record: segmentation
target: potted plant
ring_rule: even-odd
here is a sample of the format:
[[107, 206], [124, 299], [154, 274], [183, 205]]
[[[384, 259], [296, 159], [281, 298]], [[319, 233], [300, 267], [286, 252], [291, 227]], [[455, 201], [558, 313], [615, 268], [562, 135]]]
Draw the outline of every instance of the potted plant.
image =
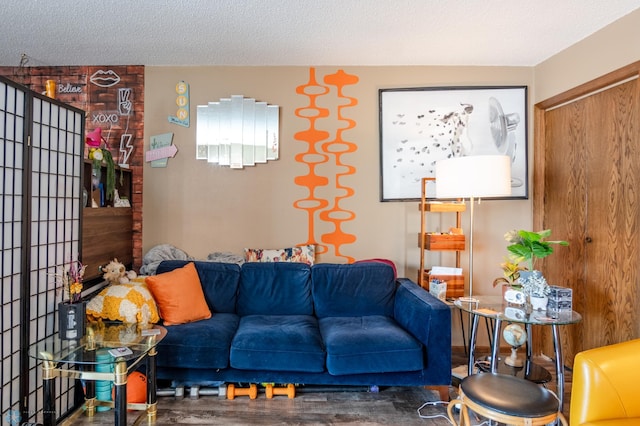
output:
[[545, 310], [548, 302], [548, 295], [550, 292], [550, 288], [545, 278], [540, 271], [535, 270], [530, 273], [520, 277], [519, 282], [522, 287], [523, 291], [528, 297], [533, 309], [536, 310]]
[[533, 271], [536, 260], [546, 257], [553, 253], [553, 244], [568, 246], [568, 242], [559, 240], [555, 241], [545, 241], [551, 234], [551, 229], [536, 232], [521, 230], [517, 231], [515, 230], [505, 233], [505, 240], [511, 244], [507, 247], [508, 251], [517, 256], [521, 257], [523, 262], [525, 261], [529, 264], [527, 270]]
[[[504, 274], [503, 281], [499, 278], [494, 281], [494, 286], [501, 282], [506, 282], [513, 287], [520, 286], [525, 295], [532, 299], [538, 297], [545, 299], [550, 291], [548, 283], [541, 272], [534, 269], [536, 260], [546, 257], [553, 253], [553, 245], [568, 246], [568, 242], [560, 240], [552, 241], [544, 240], [551, 235], [551, 229], [536, 232], [521, 230], [514, 230], [506, 233], [504, 237], [509, 244], [507, 248], [510, 253], [506, 263], [501, 264]], [[539, 301], [546, 308], [546, 300]], [[527, 266], [520, 266], [523, 261]]]
[[59, 334], [62, 339], [79, 339], [84, 335], [85, 317], [86, 310], [84, 301], [82, 299], [83, 279], [86, 268], [80, 261], [71, 261], [68, 266], [63, 268], [62, 272], [56, 275], [57, 279], [62, 286], [62, 300], [58, 305]]
[[111, 200], [114, 198], [115, 186], [115, 164], [106, 140], [101, 136], [101, 128], [99, 127], [87, 134], [85, 142], [89, 149], [88, 154], [88, 159], [92, 160], [92, 190], [98, 189], [101, 181], [101, 168], [104, 161], [107, 170], [105, 194], [106, 200]]

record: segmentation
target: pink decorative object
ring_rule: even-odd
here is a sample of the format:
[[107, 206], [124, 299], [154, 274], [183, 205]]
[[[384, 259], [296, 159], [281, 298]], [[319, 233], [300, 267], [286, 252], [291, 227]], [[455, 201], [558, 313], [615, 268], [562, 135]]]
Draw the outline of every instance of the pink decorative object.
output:
[[170, 145], [165, 147], [149, 150], [146, 153], [145, 159], [147, 163], [148, 162], [166, 158], [173, 158], [176, 154], [178, 150], [175, 145]]
[[101, 145], [102, 139], [101, 133], [101, 129], [102, 128], [98, 127], [88, 134], [87, 132], [86, 139], [86, 144], [91, 147], [98, 147]]

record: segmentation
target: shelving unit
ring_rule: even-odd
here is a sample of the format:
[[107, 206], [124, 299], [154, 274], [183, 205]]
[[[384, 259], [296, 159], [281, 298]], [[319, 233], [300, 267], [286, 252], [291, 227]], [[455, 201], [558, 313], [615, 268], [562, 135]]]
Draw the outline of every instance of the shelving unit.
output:
[[[419, 206], [421, 219], [421, 224], [419, 236], [420, 256], [420, 263], [418, 275], [418, 282], [421, 287], [428, 289], [431, 276], [431, 269], [425, 269], [425, 259], [426, 251], [455, 251], [455, 267], [460, 269], [460, 252], [465, 250], [465, 235], [461, 234], [445, 233], [436, 233], [427, 231], [427, 215], [431, 213], [455, 213], [455, 228], [461, 229], [462, 214], [466, 208], [465, 202], [459, 201], [444, 202], [427, 200], [427, 184], [435, 182], [435, 178], [422, 178], [421, 185], [421, 198]], [[444, 275], [438, 275], [437, 278], [447, 282], [446, 298], [456, 298], [464, 295], [464, 276]]]
[[[92, 207], [92, 196], [99, 203], [99, 192], [94, 191], [92, 195], [92, 161], [85, 160], [83, 171], [84, 175], [83, 183], [88, 195], [88, 199], [83, 211], [82, 236], [82, 261], [87, 267], [85, 274], [85, 281], [101, 278], [103, 273], [97, 268], [116, 258], [128, 268], [132, 268], [133, 260], [133, 218], [132, 207], [113, 207], [113, 200], [106, 200], [104, 207]], [[121, 198], [127, 198], [131, 204], [132, 186], [132, 171], [115, 165], [116, 188]], [[103, 162], [101, 169], [101, 181], [106, 187], [106, 166]]]

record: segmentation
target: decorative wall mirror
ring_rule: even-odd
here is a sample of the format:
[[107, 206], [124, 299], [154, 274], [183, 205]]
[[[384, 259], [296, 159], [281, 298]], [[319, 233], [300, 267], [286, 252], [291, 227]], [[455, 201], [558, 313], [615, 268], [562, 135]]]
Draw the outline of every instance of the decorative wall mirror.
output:
[[233, 95], [229, 98], [223, 98], [216, 102], [210, 102], [206, 105], [198, 105], [196, 119], [197, 123], [196, 132], [196, 158], [232, 168], [240, 169], [246, 166], [252, 166], [272, 160], [277, 160], [279, 156], [279, 107], [275, 105], [270, 105], [265, 102], [258, 102], [252, 98], [245, 98], [241, 95]]

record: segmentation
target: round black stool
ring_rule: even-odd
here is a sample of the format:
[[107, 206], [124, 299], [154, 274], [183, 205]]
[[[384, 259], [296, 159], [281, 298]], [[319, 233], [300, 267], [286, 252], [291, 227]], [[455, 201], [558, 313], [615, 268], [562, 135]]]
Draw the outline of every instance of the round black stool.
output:
[[550, 391], [532, 382], [509, 375], [488, 373], [481, 373], [465, 377], [460, 384], [458, 398], [451, 401], [448, 406], [448, 415], [452, 423], [456, 424], [452, 412], [454, 406], [460, 405], [460, 426], [471, 425], [468, 411], [469, 409], [486, 418], [511, 425], [546, 425], [559, 419], [563, 425], [567, 426], [566, 420], [562, 414], [557, 397]]

